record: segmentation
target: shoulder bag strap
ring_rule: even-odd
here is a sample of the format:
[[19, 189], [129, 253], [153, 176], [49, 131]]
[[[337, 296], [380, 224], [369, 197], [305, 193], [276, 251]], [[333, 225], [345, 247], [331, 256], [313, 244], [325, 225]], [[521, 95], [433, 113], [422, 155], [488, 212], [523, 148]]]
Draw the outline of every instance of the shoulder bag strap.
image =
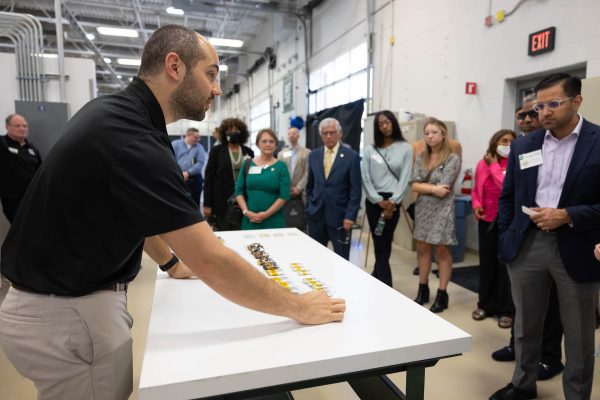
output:
[[395, 177], [398, 182], [399, 182], [399, 178], [394, 172], [391, 168], [387, 161], [379, 151], [375, 145], [373, 145], [373, 147], [383, 160], [391, 174]]

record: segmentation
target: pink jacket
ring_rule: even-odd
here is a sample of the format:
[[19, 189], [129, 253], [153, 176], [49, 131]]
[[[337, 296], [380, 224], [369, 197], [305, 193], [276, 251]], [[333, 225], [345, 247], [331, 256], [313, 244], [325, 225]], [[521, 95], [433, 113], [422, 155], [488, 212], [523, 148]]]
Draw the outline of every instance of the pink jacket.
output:
[[[491, 176], [494, 183], [501, 189], [505, 175], [499, 163], [495, 162], [490, 165], [489, 166], [483, 158], [476, 166], [474, 185], [471, 196], [473, 211], [479, 207], [483, 208], [483, 191], [484, 183], [489, 176]], [[474, 218], [478, 219], [476, 213]]]

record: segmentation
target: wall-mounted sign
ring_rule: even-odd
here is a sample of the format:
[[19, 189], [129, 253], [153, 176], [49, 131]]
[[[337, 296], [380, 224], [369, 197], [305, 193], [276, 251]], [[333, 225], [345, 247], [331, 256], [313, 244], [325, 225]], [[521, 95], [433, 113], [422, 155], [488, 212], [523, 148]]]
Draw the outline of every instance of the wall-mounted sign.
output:
[[555, 46], [556, 28], [554, 27], [550, 27], [543, 30], [533, 33], [529, 35], [528, 47], [528, 55], [534, 56], [548, 52], [553, 51]]
[[283, 83], [283, 113], [292, 111], [294, 107], [293, 102], [293, 76], [291, 73], [284, 78]]
[[465, 93], [469, 95], [475, 95], [477, 92], [477, 84], [474, 82], [466, 82], [466, 84]]

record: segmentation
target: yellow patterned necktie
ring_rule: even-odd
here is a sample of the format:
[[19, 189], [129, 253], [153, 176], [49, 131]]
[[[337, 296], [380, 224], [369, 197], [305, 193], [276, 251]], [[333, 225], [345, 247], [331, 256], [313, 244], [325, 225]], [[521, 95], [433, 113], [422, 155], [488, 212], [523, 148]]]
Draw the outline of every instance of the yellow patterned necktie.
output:
[[325, 163], [324, 167], [325, 173], [325, 178], [328, 178], [331, 168], [332, 164], [333, 153], [333, 149], [327, 149], [326, 155], [325, 158]]

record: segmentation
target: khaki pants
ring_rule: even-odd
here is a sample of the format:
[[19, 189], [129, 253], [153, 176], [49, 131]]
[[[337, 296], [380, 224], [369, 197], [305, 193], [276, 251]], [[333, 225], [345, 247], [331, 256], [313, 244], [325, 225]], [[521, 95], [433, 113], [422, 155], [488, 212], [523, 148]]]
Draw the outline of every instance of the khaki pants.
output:
[[21, 375], [33, 381], [39, 393], [39, 400], [88, 399], [126, 400], [132, 392], [132, 343], [130, 331], [133, 322], [127, 308], [125, 292], [99, 291], [83, 297], [64, 297], [35, 294], [11, 288], [0, 308], [0, 341], [7, 356]]

